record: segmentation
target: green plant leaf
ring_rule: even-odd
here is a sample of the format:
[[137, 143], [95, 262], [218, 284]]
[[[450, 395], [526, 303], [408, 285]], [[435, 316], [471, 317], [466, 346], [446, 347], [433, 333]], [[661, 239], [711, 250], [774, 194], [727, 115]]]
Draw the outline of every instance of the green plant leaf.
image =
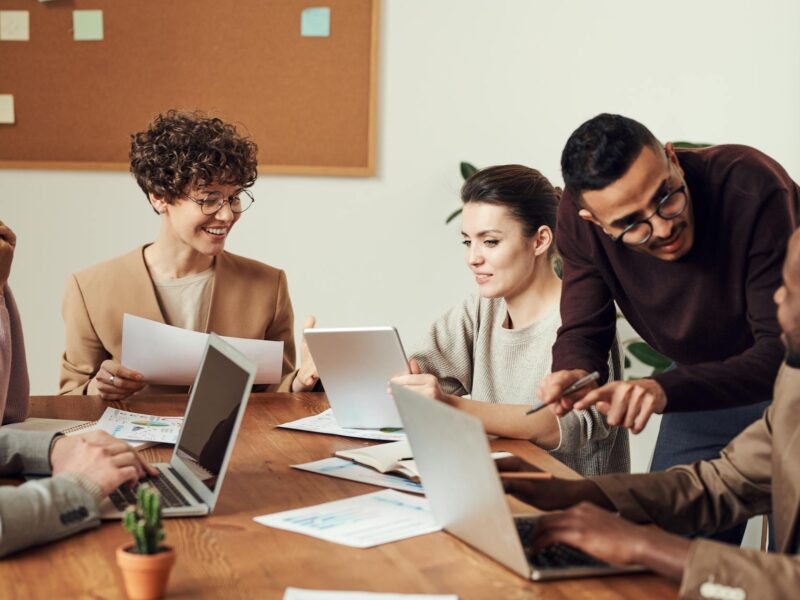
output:
[[708, 147], [714, 145], [709, 143], [702, 143], [683, 141], [677, 141], [672, 143], [675, 148], [703, 148]]
[[460, 164], [460, 171], [462, 176], [465, 181], [467, 179], [479, 170], [475, 166], [468, 162], [462, 161]]
[[448, 224], [462, 213], [462, 208], [459, 208], [452, 213], [447, 217], [445, 225], [446, 224]]
[[626, 348], [636, 359], [654, 369], [654, 374], [662, 372], [672, 364], [671, 360], [656, 351], [643, 341], [629, 343]]
[[627, 369], [631, 368], [632, 364], [628, 356], [625, 356], [624, 359], [624, 368]]

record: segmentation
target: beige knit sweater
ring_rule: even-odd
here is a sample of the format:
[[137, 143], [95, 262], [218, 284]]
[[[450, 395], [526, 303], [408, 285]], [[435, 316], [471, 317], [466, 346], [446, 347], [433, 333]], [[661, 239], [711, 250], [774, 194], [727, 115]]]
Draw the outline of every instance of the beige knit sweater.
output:
[[[423, 372], [436, 375], [444, 392], [487, 402], [513, 404], [540, 404], [536, 392], [539, 383], [551, 370], [551, 352], [561, 320], [558, 308], [527, 327], [511, 330], [503, 326], [507, 316], [507, 308], [504, 299], [485, 299], [475, 295], [449, 310], [433, 324], [427, 337], [412, 356], [418, 361]], [[561, 443], [550, 453], [583, 476], [630, 471], [630, 463], [627, 430], [608, 426], [603, 417], [593, 408], [586, 411], [573, 411], [559, 419]]]

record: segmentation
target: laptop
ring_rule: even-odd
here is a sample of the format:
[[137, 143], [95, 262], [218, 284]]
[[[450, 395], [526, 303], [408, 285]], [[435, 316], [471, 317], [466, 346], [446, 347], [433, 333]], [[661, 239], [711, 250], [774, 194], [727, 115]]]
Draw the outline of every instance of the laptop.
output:
[[365, 328], [324, 328], [305, 329], [304, 335], [338, 425], [345, 428], [400, 428], [402, 424], [394, 402], [387, 389], [387, 382], [395, 375], [409, 373], [408, 362], [397, 330], [393, 327], [369, 327]]
[[555, 545], [535, 555], [530, 549], [536, 526], [536, 516], [512, 516], [495, 464], [491, 457], [487, 436], [479, 419], [393, 383], [391, 388], [408, 437], [425, 492], [437, 522], [446, 530], [521, 576], [535, 581], [553, 579], [618, 574], [644, 571], [641, 567], [621, 567], [602, 562], [570, 546]]
[[[192, 387], [182, 426], [170, 462], [152, 465], [159, 471], [159, 475], [141, 480], [139, 485], [146, 482], [157, 488], [161, 494], [162, 510], [164, 517], [197, 516], [209, 514], [215, 507], [249, 397], [250, 390], [256, 373], [256, 365], [237, 350], [214, 334], [209, 334], [200, 367]], [[120, 519], [127, 505], [136, 503], [136, 490], [123, 485], [101, 503], [100, 510], [102, 519]]]

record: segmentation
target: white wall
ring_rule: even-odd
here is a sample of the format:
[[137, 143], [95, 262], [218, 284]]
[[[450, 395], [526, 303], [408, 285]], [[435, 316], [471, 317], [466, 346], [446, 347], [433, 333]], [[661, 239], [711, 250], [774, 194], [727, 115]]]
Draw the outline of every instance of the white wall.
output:
[[[458, 161], [466, 159], [480, 166], [506, 162], [529, 163], [560, 183], [559, 156], [566, 138], [582, 121], [602, 111], [618, 112], [641, 120], [662, 139], [747, 143], [766, 151], [800, 180], [800, 4], [795, 0], [674, 0], [670, 2], [571, 0], [552, 1], [506, 0], [384, 0], [381, 24], [378, 177], [368, 179], [263, 176], [254, 188], [258, 204], [238, 223], [227, 248], [286, 269], [297, 316], [315, 312], [321, 325], [395, 324], [409, 345], [423, 335], [430, 321], [474, 287], [462, 263], [457, 224], [444, 227], [443, 220], [458, 204]], [[55, 393], [64, 333], [58, 309], [66, 275], [154, 238], [158, 223], [129, 174], [0, 171], [0, 217], [14, 228], [20, 238], [11, 283], [22, 308], [34, 394]], [[640, 470], [647, 466], [653, 429], [635, 443], [634, 466]]]

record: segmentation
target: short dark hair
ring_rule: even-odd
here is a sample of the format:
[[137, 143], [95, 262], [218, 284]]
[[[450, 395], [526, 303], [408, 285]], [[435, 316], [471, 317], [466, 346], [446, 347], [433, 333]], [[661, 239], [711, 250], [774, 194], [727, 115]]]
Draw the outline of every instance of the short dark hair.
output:
[[659, 149], [660, 144], [653, 134], [642, 124], [632, 119], [619, 115], [603, 113], [585, 122], [572, 133], [563, 150], [561, 160], [562, 173], [566, 189], [579, 198], [583, 191], [603, 189], [624, 175], [646, 145]]
[[205, 185], [213, 183], [232, 184], [251, 187], [257, 178], [257, 146], [253, 141], [239, 134], [234, 126], [216, 118], [207, 117], [198, 112], [180, 112], [176, 110], [170, 110], [155, 117], [146, 130], [131, 135], [130, 169], [146, 196], [150, 193], [165, 196], [167, 202], [171, 203], [183, 194], [189, 185]]
[[[523, 234], [527, 237], [533, 237], [541, 226], [548, 226], [555, 236], [558, 206], [561, 190], [553, 186], [546, 177], [536, 170], [522, 165], [512, 164], [488, 167], [477, 172], [467, 179], [461, 189], [461, 198], [463, 203], [482, 202], [506, 207], [512, 215], [523, 227]], [[549, 256], [553, 254], [555, 247], [555, 243], [550, 247]]]

